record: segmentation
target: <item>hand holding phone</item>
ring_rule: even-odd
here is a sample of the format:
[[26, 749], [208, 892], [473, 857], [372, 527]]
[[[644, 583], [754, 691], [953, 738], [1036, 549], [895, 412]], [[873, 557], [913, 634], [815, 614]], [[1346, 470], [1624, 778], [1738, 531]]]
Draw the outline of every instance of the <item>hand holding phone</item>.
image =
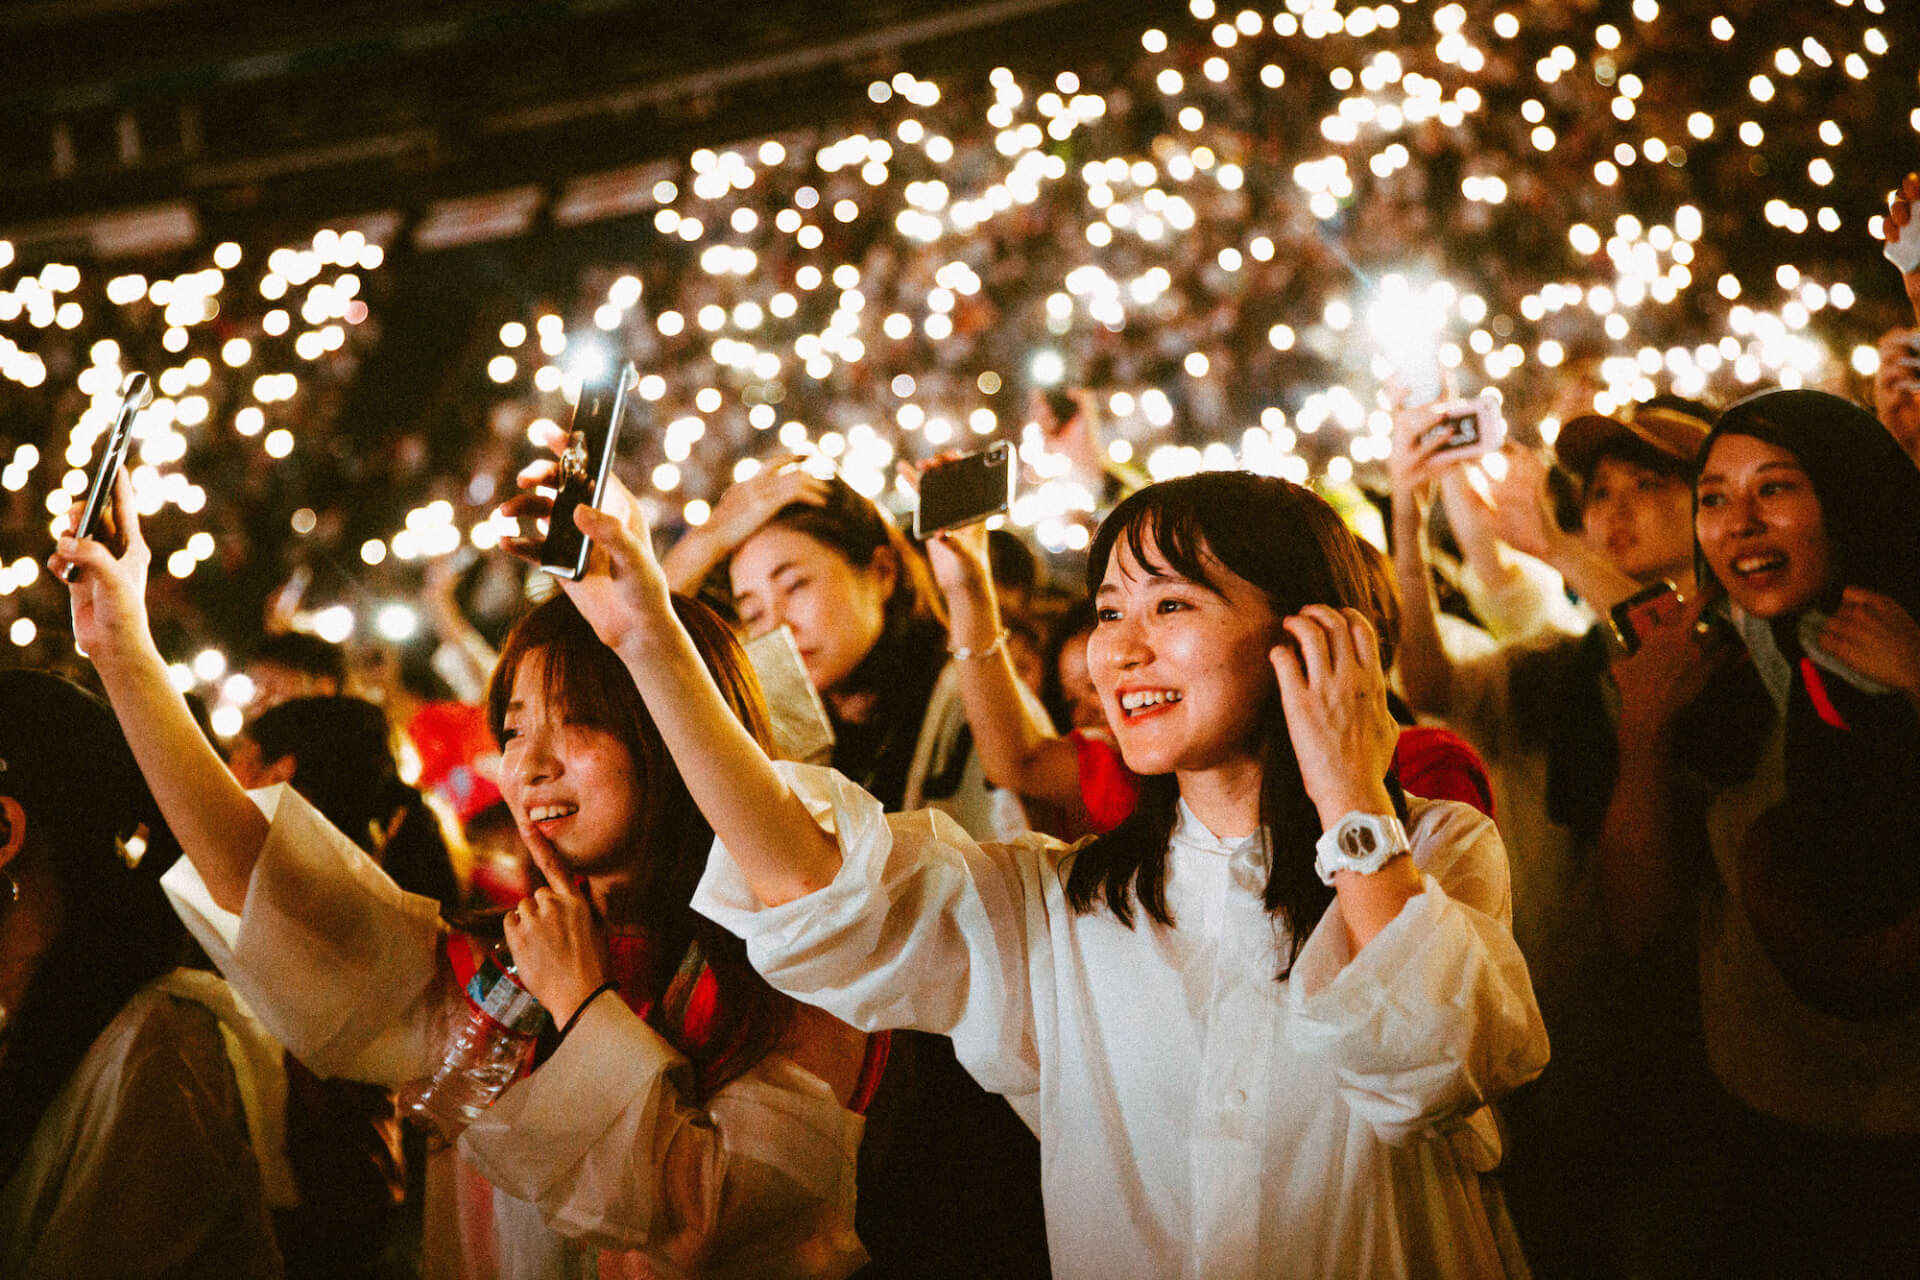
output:
[[577, 579], [585, 575], [590, 545], [573, 521], [574, 510], [580, 506], [601, 507], [629, 389], [638, 384], [637, 372], [631, 362], [625, 362], [604, 375], [584, 381], [559, 461], [558, 481], [539, 565], [560, 578]]
[[934, 533], [985, 520], [1010, 510], [1014, 489], [1013, 450], [1007, 442], [999, 442], [981, 451], [930, 466], [920, 474], [918, 504], [915, 511], [914, 537], [922, 542]]
[[1894, 195], [1887, 219], [1887, 241], [1884, 251], [1886, 257], [1906, 276], [1920, 269], [1920, 175], [1909, 174]]
[[1682, 617], [1685, 611], [1685, 603], [1673, 582], [1663, 581], [1648, 586], [1613, 607], [1608, 614], [1609, 631], [1619, 653], [1624, 656], [1631, 656], [1639, 650], [1647, 636], [1656, 629], [1670, 625]]
[[[91, 476], [82, 513], [72, 535], [77, 539], [96, 538], [103, 520], [110, 522], [113, 479], [123, 463], [130, 444], [133, 420], [153, 399], [151, 381], [145, 373], [136, 371], [127, 376], [121, 388], [122, 399], [108, 432]], [[67, 581], [73, 581], [78, 567], [67, 570]]]
[[1424, 444], [1437, 438], [1444, 441], [1438, 451], [1452, 461], [1466, 460], [1498, 451], [1506, 442], [1506, 425], [1499, 399], [1489, 392], [1473, 399], [1452, 401], [1438, 407], [1439, 420], [1420, 433], [1420, 442]]

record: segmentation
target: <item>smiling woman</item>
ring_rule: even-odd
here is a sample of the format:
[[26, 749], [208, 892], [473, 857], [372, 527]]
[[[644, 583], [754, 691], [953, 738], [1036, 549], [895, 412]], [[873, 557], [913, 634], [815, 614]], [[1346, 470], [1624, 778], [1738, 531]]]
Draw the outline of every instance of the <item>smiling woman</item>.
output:
[[[1621, 887], [1613, 900], [1650, 921], [1697, 912], [1701, 1022], [1712, 1071], [1733, 1101], [1707, 1147], [1724, 1153], [1739, 1188], [1736, 1200], [1710, 1216], [1730, 1222], [1729, 1274], [1911, 1275], [1920, 1269], [1920, 1234], [1910, 1209], [1920, 1190], [1920, 629], [1919, 470], [1865, 410], [1823, 392], [1781, 390], [1749, 398], [1721, 415], [1704, 449], [1694, 515], [1709, 631], [1728, 636], [1723, 646], [1682, 633], [1619, 667], [1622, 711], [1621, 774], [1601, 861]], [[1689, 667], [1712, 671], [1690, 707], [1672, 697]]]
[[[865, 1259], [852, 1229], [854, 1156], [884, 1043], [773, 992], [751, 969], [739, 942], [688, 908], [711, 836], [623, 667], [564, 596], [537, 605], [510, 634], [489, 702], [505, 750], [501, 788], [548, 883], [503, 921], [520, 979], [562, 1029], [539, 1044], [532, 1066], [458, 1136], [458, 1240], [428, 1240], [430, 1266], [530, 1277], [560, 1274], [847, 1275]], [[475, 947], [441, 920], [438, 904], [403, 892], [357, 847], [292, 790], [249, 797], [205, 743], [151, 643], [143, 602], [148, 555], [124, 476], [116, 488], [116, 517], [128, 543], [117, 554], [96, 541], [63, 540], [54, 564], [74, 567], [76, 632], [96, 663], [162, 811], [177, 821], [187, 858], [165, 882], [177, 912], [276, 1037], [317, 1073], [393, 1085], [431, 1072], [440, 1054], [442, 1009], [467, 1017], [456, 975]], [[702, 604], [674, 605], [702, 674], [736, 729], [759, 742], [767, 731], [757, 685], [733, 632]]]
[[1509, 931], [1505, 855], [1490, 822], [1463, 805], [1399, 798], [1389, 772], [1394, 745], [1369, 579], [1352, 538], [1322, 499], [1281, 480], [1214, 472], [1147, 488], [1116, 510], [1095, 542], [1092, 572], [1103, 612], [1088, 661], [1131, 765], [1158, 770], [1152, 800], [1105, 840], [1076, 850], [1038, 834], [984, 846], [939, 814], [886, 815], [874, 798], [834, 771], [773, 762], [726, 722], [666, 604], [666, 584], [638, 510], [578, 517], [612, 560], [607, 578], [567, 586], [602, 636], [618, 635], [631, 673], [717, 839], [695, 907], [747, 939], [755, 965], [779, 988], [868, 1028], [911, 1026], [951, 1038], [959, 1060], [984, 1086], [1007, 1097], [1043, 1138], [1048, 1245], [1059, 1276], [1477, 1276], [1525, 1273], [1485, 1178], [1501, 1154], [1489, 1102], [1540, 1071], [1547, 1047], [1525, 967]]

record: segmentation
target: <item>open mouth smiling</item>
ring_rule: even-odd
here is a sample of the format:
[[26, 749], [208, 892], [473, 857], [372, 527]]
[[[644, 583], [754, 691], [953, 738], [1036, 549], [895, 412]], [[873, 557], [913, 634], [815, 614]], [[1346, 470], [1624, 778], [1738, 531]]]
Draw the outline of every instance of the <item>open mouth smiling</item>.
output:
[[1180, 702], [1184, 695], [1174, 690], [1156, 689], [1131, 691], [1120, 694], [1118, 699], [1124, 718], [1129, 721], [1157, 712]]

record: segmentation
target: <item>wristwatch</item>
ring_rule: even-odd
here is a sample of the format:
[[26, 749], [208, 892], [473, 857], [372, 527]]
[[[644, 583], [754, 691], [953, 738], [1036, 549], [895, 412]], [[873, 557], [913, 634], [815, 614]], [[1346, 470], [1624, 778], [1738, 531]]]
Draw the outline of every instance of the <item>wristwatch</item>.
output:
[[1335, 873], [1345, 871], [1372, 874], [1396, 857], [1411, 851], [1404, 827], [1396, 816], [1353, 811], [1346, 814], [1316, 841], [1315, 870], [1324, 884], [1333, 885]]

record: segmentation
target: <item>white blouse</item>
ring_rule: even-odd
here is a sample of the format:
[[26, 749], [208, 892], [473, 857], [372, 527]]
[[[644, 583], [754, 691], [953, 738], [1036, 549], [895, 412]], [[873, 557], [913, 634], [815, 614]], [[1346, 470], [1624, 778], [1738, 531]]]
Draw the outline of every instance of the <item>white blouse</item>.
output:
[[[466, 1277], [721, 1276], [845, 1276], [866, 1259], [853, 1233], [854, 1163], [864, 1120], [841, 1105], [829, 1086], [782, 1053], [772, 1051], [697, 1107], [683, 1098], [684, 1057], [618, 1000], [600, 998], [587, 1008], [550, 1058], [507, 1091], [460, 1136], [461, 1162], [493, 1183], [492, 1202], [460, 1222]], [[317, 1074], [396, 1085], [427, 1072], [437, 1062], [441, 1004], [453, 994], [438, 903], [403, 891], [290, 787], [253, 793], [272, 823], [238, 917], [218, 908], [185, 858], [161, 879], [177, 911], [226, 977], [290, 1051]]]
[[1178, 1276], [1209, 1280], [1255, 1275], [1477, 1277], [1525, 1272], [1483, 1179], [1501, 1153], [1488, 1102], [1540, 1072], [1548, 1047], [1523, 959], [1512, 940], [1505, 852], [1491, 823], [1466, 805], [1411, 800], [1410, 837], [1425, 889], [1354, 958], [1336, 901], [1309, 938], [1288, 980], [1277, 981], [1285, 941], [1261, 903], [1267, 868], [1258, 840], [1218, 841], [1184, 807], [1172, 843], [1167, 898], [1180, 927], [1164, 928], [1139, 911], [1130, 929], [1103, 907], [1075, 914], [1064, 894], [1071, 849], [1039, 834], [983, 848], [942, 813], [883, 814], [873, 798], [830, 770], [781, 763], [779, 770], [841, 846], [844, 863], [831, 886], [780, 907], [762, 908], [718, 842], [693, 905], [747, 940], [753, 962], [775, 986], [863, 1028], [910, 1027], [951, 1035], [960, 1060], [986, 1088], [1005, 1094], [1041, 1137], [1050, 1254], [1059, 1277]]

